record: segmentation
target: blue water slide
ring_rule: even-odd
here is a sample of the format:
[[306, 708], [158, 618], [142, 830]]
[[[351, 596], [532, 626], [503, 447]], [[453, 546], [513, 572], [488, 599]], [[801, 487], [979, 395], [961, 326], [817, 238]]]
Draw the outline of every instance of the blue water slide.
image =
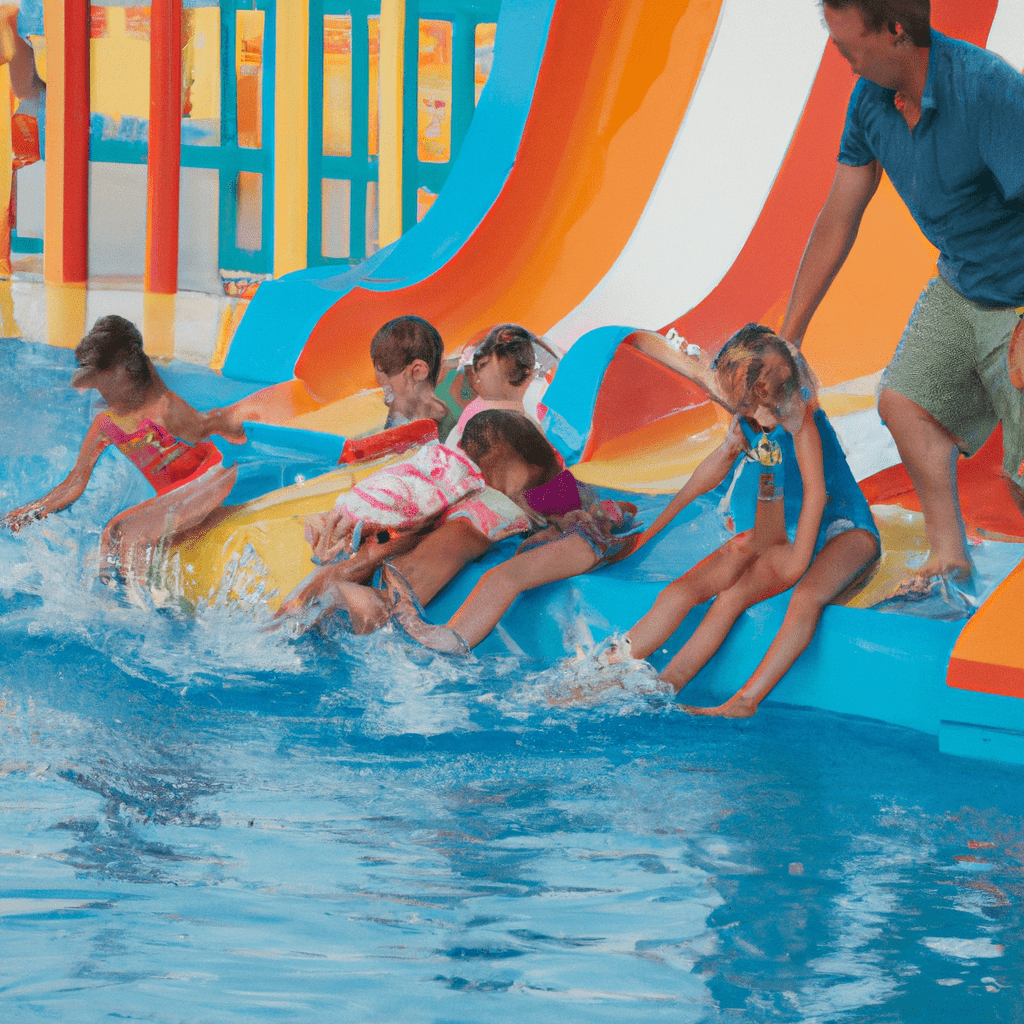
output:
[[609, 326], [594, 329], [581, 336], [562, 358], [554, 379], [544, 395], [544, 403], [548, 410], [543, 423], [545, 434], [569, 465], [579, 461], [592, 428], [595, 403], [606, 371], [622, 341], [638, 329], [634, 327]]
[[[532, 101], [556, 0], [503, 0], [498, 23], [493, 67], [452, 172], [427, 216], [393, 244], [342, 274], [334, 266], [305, 269], [260, 285], [235, 333], [223, 372], [227, 377], [270, 384], [292, 379], [295, 364], [315, 324], [339, 298], [357, 286], [368, 290], [393, 291], [426, 279], [447, 263], [477, 229], [503, 188], [516, 159]], [[368, 337], [351, 341], [368, 346]]]

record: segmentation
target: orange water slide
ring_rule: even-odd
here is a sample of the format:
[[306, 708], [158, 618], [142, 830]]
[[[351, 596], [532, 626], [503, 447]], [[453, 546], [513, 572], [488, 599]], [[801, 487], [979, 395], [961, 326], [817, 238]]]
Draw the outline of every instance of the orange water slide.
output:
[[[713, 349], [746, 321], [755, 321], [780, 326], [802, 252], [834, 176], [847, 103], [855, 79], [844, 59], [829, 45], [788, 152], [757, 223], [726, 276], [701, 303], [669, 325], [691, 341]], [[804, 351], [824, 385], [833, 385], [871, 374], [882, 368], [891, 357], [919, 293], [934, 273], [936, 254], [885, 177], [864, 218], [856, 244], [814, 318], [805, 339]], [[932, 24], [939, 30], [984, 47], [999, 0], [932, 0]]]
[[318, 399], [326, 402], [373, 383], [367, 344], [378, 326], [397, 315], [415, 313], [435, 323], [450, 348], [496, 322], [514, 320], [541, 334], [587, 295], [616, 259], [640, 217], [673, 142], [694, 89], [718, 19], [722, 0], [684, 0], [670, 4], [652, 0], [618, 0], [599, 17], [592, 5], [563, 0], [555, 10], [520, 153], [500, 195], [468, 242], [435, 274], [402, 290], [381, 292], [356, 288], [335, 303], [316, 325], [296, 365], [295, 374]]

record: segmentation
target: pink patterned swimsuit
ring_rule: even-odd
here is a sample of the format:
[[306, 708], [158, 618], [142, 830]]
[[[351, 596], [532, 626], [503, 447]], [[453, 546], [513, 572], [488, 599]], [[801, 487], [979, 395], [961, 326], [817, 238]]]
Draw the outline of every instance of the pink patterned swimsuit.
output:
[[203, 441], [193, 445], [177, 439], [160, 425], [146, 418], [131, 435], [121, 429], [106, 413], [99, 420], [100, 430], [140, 471], [160, 496], [197, 478], [210, 469], [222, 463], [221, 453], [211, 442]]

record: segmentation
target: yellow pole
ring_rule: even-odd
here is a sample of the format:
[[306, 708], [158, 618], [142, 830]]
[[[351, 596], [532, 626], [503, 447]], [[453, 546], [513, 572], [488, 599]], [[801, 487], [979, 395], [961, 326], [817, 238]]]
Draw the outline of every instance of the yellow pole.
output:
[[399, 239], [402, 233], [402, 201], [403, 123], [405, 0], [382, 0], [380, 22], [379, 150], [378, 169], [379, 237], [381, 247]]
[[275, 95], [274, 277], [307, 267], [308, 163], [308, 124], [309, 0], [286, 0], [277, 4], [276, 25], [277, 49]]

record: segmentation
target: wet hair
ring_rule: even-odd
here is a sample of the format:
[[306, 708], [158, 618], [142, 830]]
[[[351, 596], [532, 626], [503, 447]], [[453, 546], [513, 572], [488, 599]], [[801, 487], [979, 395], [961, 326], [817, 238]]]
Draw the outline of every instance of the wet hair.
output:
[[444, 345], [438, 330], [426, 320], [418, 316], [406, 315], [392, 320], [380, 327], [372, 338], [370, 349], [371, 360], [387, 377], [396, 376], [417, 359], [422, 360], [428, 366], [428, 381], [432, 386], [436, 386], [444, 353]]
[[753, 389], [765, 368], [765, 356], [771, 353], [781, 356], [791, 375], [782, 385], [780, 404], [788, 400], [801, 386], [803, 377], [810, 379], [809, 371], [802, 373], [798, 360], [803, 363], [802, 357], [795, 356], [793, 349], [767, 326], [749, 322], [727, 340], [712, 364], [712, 368], [720, 377], [736, 382], [745, 396]]
[[534, 372], [537, 360], [534, 344], [538, 339], [530, 331], [516, 324], [502, 324], [492, 328], [475, 350], [473, 356], [473, 364], [474, 370], [485, 357], [493, 357], [502, 361], [505, 365], [506, 377], [510, 385], [518, 386], [525, 382]]
[[75, 348], [75, 355], [81, 373], [104, 370], [116, 365], [124, 365], [136, 386], [143, 387], [150, 385], [153, 376], [150, 362], [144, 351], [142, 335], [134, 323], [116, 314], [112, 314], [99, 318]]
[[508, 410], [491, 409], [479, 412], [466, 423], [459, 445], [469, 458], [476, 462], [489, 453], [495, 445], [504, 442], [530, 465], [539, 468], [542, 473], [542, 483], [546, 483], [560, 473], [563, 467], [557, 453], [536, 424], [523, 414]]
[[930, 0], [821, 0], [822, 5], [838, 11], [854, 8], [860, 12], [869, 31], [878, 32], [885, 29], [895, 34], [897, 24], [901, 25], [916, 46], [926, 48], [930, 46]]

